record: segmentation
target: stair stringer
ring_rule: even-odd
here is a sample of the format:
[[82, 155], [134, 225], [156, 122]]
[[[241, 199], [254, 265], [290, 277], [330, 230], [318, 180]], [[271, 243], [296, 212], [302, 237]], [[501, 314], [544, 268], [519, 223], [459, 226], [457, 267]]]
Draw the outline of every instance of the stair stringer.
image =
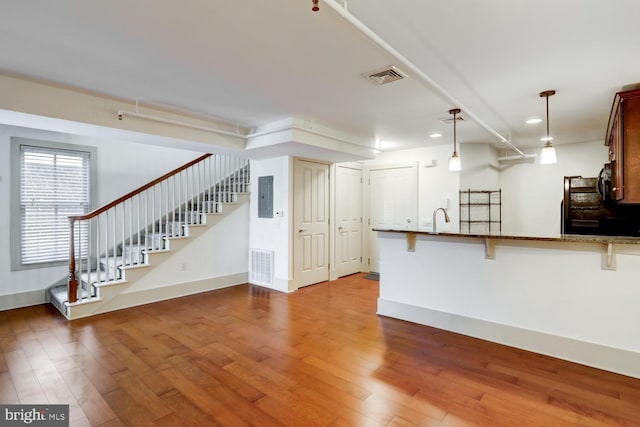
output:
[[206, 214], [205, 224], [197, 225], [184, 225], [187, 229], [184, 237], [168, 238], [167, 249], [147, 253], [143, 264], [123, 267], [123, 280], [97, 284], [97, 297], [67, 306], [67, 317], [71, 320], [149, 303], [246, 283], [248, 279], [248, 247], [249, 199], [248, 195], [240, 194], [236, 203], [225, 204], [224, 213], [216, 213]]

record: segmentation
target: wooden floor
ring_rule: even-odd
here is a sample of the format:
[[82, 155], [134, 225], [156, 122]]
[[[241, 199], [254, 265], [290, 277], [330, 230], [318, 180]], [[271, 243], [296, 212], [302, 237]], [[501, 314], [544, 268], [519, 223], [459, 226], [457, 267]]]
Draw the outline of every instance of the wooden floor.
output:
[[511, 426], [640, 425], [640, 380], [634, 379], [419, 325], [375, 315], [379, 284], [359, 274], [336, 281], [308, 287], [288, 295], [246, 285], [111, 313], [69, 323], [48, 305], [0, 312], [0, 403], [70, 403], [72, 426], [118, 426], [122, 425], [191, 426], [277, 426]]

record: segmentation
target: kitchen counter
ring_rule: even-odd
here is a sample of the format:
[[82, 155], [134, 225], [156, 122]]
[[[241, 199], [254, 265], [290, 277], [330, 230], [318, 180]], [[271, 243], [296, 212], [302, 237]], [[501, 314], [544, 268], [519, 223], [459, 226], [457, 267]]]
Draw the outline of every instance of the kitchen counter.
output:
[[470, 233], [431, 232], [394, 229], [374, 229], [374, 231], [384, 232], [405, 233], [413, 233], [419, 235], [437, 237], [450, 237], [492, 239], [519, 240], [558, 242], [593, 243], [604, 244], [640, 244], [640, 237], [618, 236], [590, 235], [567, 234], [556, 236], [532, 236], [523, 234], [511, 233], [507, 234], [495, 233], [486, 234]]
[[438, 233], [384, 229], [378, 230], [378, 244], [380, 252], [380, 295], [378, 301], [378, 314], [444, 329], [640, 378], [640, 238], [630, 237], [575, 235], [551, 236], [532, 236], [512, 234], [478, 234]]

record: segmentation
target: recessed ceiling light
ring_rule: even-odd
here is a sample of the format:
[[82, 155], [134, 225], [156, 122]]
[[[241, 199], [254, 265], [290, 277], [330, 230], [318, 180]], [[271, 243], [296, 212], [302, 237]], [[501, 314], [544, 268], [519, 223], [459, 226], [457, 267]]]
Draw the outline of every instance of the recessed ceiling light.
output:
[[378, 146], [379, 149], [382, 150], [387, 150], [393, 148], [397, 146], [397, 143], [392, 141], [386, 140], [381, 140]]
[[547, 136], [540, 138], [540, 141], [545, 142], [554, 140], [552, 136], [546, 137]]
[[442, 134], [437, 132], [435, 132], [428, 135], [432, 138], [437, 138], [442, 137]]
[[526, 124], [536, 124], [542, 122], [542, 119], [538, 118], [532, 118], [527, 120], [526, 119]]

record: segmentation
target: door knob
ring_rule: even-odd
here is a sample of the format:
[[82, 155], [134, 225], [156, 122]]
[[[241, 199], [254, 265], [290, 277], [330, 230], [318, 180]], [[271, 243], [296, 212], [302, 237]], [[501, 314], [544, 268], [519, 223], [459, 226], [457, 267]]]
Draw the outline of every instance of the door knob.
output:
[[343, 230], [343, 227], [339, 226], [341, 227], [338, 227], [338, 230], [341, 231]]
[[305, 231], [304, 229], [299, 229], [299, 233], [301, 233]]

